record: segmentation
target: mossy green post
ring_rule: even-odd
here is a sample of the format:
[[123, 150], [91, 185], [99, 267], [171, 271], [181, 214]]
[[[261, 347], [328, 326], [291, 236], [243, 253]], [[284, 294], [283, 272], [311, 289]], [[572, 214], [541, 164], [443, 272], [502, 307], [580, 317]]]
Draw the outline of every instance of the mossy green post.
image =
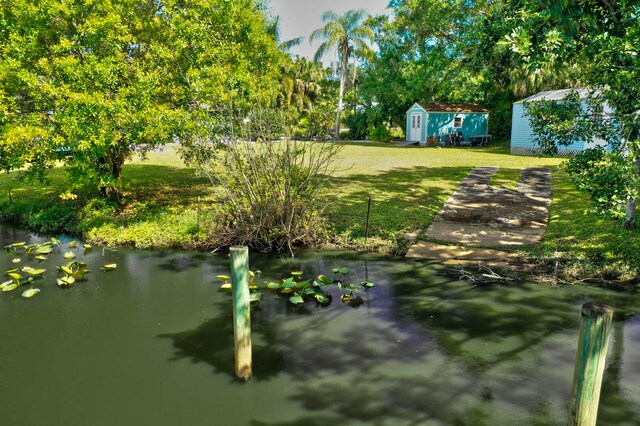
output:
[[248, 259], [248, 247], [244, 246], [235, 246], [230, 248], [232, 279], [233, 305], [234, 332], [235, 352], [235, 369], [237, 377], [243, 380], [248, 380], [252, 374], [252, 359], [251, 336], [250, 312], [249, 272]]
[[576, 357], [569, 421], [569, 426], [587, 426], [596, 425], [597, 413], [606, 358], [608, 343], [612, 320], [613, 309], [608, 306], [589, 303], [583, 305], [582, 312], [580, 332]]

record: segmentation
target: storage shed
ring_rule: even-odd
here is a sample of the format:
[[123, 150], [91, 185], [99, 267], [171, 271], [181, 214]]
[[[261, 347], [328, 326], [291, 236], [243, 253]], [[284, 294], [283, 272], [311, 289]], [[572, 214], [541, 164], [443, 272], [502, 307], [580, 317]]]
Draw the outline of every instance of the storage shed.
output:
[[[510, 150], [512, 154], [527, 155], [537, 155], [540, 151], [540, 147], [533, 141], [533, 132], [530, 125], [529, 119], [525, 114], [525, 104], [528, 102], [534, 102], [544, 100], [561, 102], [567, 95], [573, 92], [577, 92], [586, 109], [587, 103], [592, 91], [583, 87], [550, 91], [544, 91], [514, 103], [512, 111], [512, 126], [511, 133]], [[579, 140], [567, 146], [559, 147], [558, 152], [558, 156], [570, 156], [589, 148], [592, 148], [605, 143], [602, 139], [596, 139], [592, 141], [585, 141]], [[602, 115], [611, 115], [611, 109], [607, 105], [603, 105]]]
[[427, 146], [427, 140], [443, 144], [446, 137], [457, 132], [461, 133], [464, 141], [469, 142], [471, 137], [475, 140], [487, 136], [489, 115], [488, 110], [475, 103], [452, 103], [435, 102], [427, 104], [416, 103], [407, 111], [406, 132], [406, 141], [417, 142], [422, 146]]

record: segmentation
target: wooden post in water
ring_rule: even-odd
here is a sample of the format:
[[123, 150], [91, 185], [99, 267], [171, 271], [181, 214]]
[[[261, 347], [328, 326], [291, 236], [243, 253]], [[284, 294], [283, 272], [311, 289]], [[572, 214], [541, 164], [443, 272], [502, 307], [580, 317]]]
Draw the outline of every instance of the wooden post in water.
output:
[[569, 420], [569, 426], [595, 426], [607, 351], [608, 341], [612, 320], [613, 309], [609, 306], [586, 303], [582, 308], [581, 325], [575, 364]]
[[248, 252], [248, 247], [244, 246], [235, 246], [230, 248], [232, 276], [233, 308], [234, 332], [235, 354], [235, 369], [237, 377], [243, 380], [248, 380], [252, 374], [252, 359], [251, 336], [250, 313], [249, 273]]

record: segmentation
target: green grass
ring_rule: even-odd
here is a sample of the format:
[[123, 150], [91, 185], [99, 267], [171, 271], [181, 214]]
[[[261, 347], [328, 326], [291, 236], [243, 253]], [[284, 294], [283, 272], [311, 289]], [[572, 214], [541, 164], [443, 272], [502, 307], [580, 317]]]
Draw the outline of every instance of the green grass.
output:
[[[553, 199], [550, 222], [544, 241], [538, 246], [524, 250], [536, 259], [561, 259], [579, 272], [615, 275], [614, 271], [636, 273], [640, 264], [640, 232], [622, 229], [618, 220], [602, 218], [586, 212], [589, 205], [588, 197], [576, 191], [565, 172], [559, 166], [562, 159], [513, 156], [504, 148], [434, 148], [398, 147], [381, 143], [345, 143], [339, 156], [337, 173], [329, 179], [324, 196], [328, 204], [326, 216], [339, 245], [363, 247], [368, 195], [372, 197], [372, 204], [368, 247], [390, 252], [403, 250], [398, 244], [402, 232], [426, 229], [435, 215], [469, 171], [478, 166], [500, 166], [491, 183], [496, 186], [514, 188], [523, 167], [551, 167], [553, 172]], [[215, 221], [219, 195], [206, 178], [197, 176], [194, 170], [187, 168], [173, 151], [149, 154], [147, 161], [135, 160], [126, 165], [124, 171], [124, 208], [117, 208], [97, 198], [88, 188], [71, 188], [78, 196], [78, 200], [64, 201], [58, 196], [70, 188], [62, 168], [52, 170], [48, 184], [26, 183], [15, 180], [16, 173], [0, 176], [0, 220], [8, 220], [40, 232], [51, 233], [65, 232], [83, 236], [95, 243], [141, 247], [169, 247], [202, 248], [207, 246], [207, 222]], [[200, 229], [198, 225], [198, 196], [201, 200]], [[9, 205], [8, 190], [12, 193], [13, 203]]]

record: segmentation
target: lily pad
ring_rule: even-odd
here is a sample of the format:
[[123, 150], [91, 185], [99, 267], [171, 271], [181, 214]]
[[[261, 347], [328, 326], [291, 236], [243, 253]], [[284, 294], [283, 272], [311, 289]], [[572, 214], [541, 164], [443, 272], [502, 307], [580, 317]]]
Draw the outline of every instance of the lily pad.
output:
[[317, 277], [317, 281], [318, 285], [329, 285], [333, 283], [334, 281], [334, 280], [329, 278], [322, 274]]
[[75, 253], [71, 251], [67, 251], [69, 252], [65, 252], [63, 256], [66, 259], [71, 259], [76, 257]]
[[21, 259], [19, 258], [14, 258], [13, 260], [12, 258], [12, 263], [16, 264], [21, 262]]
[[16, 289], [17, 287], [18, 289], [18, 284], [14, 282], [13, 282], [9, 284], [4, 284], [0, 285], [0, 291], [4, 292], [8, 292]]
[[262, 294], [260, 293], [250, 293], [250, 302], [253, 303], [259, 302], [261, 299]]
[[57, 282], [58, 286], [63, 287], [67, 287], [71, 286], [75, 283], [75, 279], [71, 276], [67, 276], [69, 277], [65, 277], [57, 279]]
[[289, 301], [293, 304], [302, 304], [304, 303], [304, 299], [298, 294], [295, 294], [289, 298]]
[[321, 293], [316, 293], [314, 297], [317, 302], [322, 304], [326, 304], [330, 303], [331, 299], [328, 296]]
[[345, 275], [349, 273], [349, 269], [344, 267], [342, 268], [333, 268], [332, 271], [335, 274]]
[[117, 268], [117, 264], [113, 263], [115, 264], [108, 264], [104, 265], [101, 267], [103, 271], [111, 271], [116, 269]]
[[47, 255], [53, 252], [53, 248], [49, 246], [42, 246], [36, 249], [36, 254], [39, 255]]
[[73, 240], [75, 241], [71, 241], [69, 244], [69, 248], [76, 248], [77, 246], [77, 241]]
[[33, 288], [31, 289], [26, 290], [20, 295], [25, 298], [30, 298], [39, 293], [41, 290], [37, 288]]
[[40, 260], [38, 261], [43, 261], [47, 260], [47, 257], [44, 255], [38, 255], [34, 257], [36, 258], [34, 259]]
[[292, 288], [283, 288], [281, 291], [282, 294], [288, 294], [292, 292], [293, 291]]
[[232, 289], [232, 284], [230, 283], [225, 283], [221, 285], [221, 289]]
[[227, 281], [231, 278], [229, 276], [225, 275], [219, 275], [215, 277], [223, 281]]
[[6, 274], [15, 282], [16, 281], [22, 280], [20, 279], [24, 278], [19, 274], [14, 272], [10, 272]]
[[294, 271], [290, 273], [292, 274], [291, 275], [295, 277], [299, 277], [303, 275], [303, 271]]
[[272, 289], [281, 289], [283, 284], [274, 282], [269, 282], [268, 284], [267, 282], [267, 288]]
[[42, 276], [46, 270], [47, 269], [41, 269], [27, 268], [23, 268], [23, 272], [33, 276]]
[[362, 286], [366, 288], [371, 288], [375, 286], [375, 284], [371, 282], [367, 281], [365, 281], [361, 283]]

